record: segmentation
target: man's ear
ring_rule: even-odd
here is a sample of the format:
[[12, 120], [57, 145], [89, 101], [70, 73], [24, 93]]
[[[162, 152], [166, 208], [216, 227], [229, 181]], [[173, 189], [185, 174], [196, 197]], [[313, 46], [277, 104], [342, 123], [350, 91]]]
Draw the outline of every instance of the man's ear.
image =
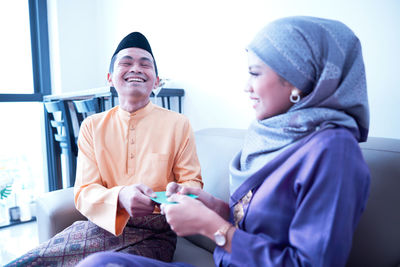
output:
[[112, 74], [110, 73], [108, 73], [107, 76], [108, 85], [114, 87], [112, 80]]
[[157, 76], [154, 86], [153, 91], [155, 88], [156, 90], [159, 85], [160, 81], [159, 76]]

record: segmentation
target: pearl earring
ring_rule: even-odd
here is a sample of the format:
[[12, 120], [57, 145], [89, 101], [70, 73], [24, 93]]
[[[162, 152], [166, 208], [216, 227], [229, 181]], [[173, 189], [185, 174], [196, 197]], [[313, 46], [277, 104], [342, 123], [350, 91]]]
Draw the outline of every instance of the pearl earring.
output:
[[296, 103], [300, 101], [301, 97], [300, 98], [300, 93], [298, 89], [294, 89], [294, 91], [293, 89], [290, 96], [290, 100], [292, 103]]

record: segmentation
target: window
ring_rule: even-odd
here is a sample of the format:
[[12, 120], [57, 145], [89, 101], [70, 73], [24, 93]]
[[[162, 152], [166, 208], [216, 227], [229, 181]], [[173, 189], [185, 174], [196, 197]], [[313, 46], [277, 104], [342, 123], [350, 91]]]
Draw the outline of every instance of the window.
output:
[[[4, 194], [5, 198], [0, 200], [0, 225], [7, 225], [10, 221], [10, 213], [9, 209], [13, 207], [19, 207], [20, 221], [30, 220], [34, 213], [33, 204], [37, 196], [41, 194], [45, 191], [45, 183], [43, 166], [44, 156], [42, 142], [42, 129], [43, 105], [39, 102], [22, 102], [18, 103], [10, 102], [8, 103], [0, 103], [0, 114], [3, 114], [0, 118], [0, 124], [2, 128], [0, 142], [0, 187], [4, 188], [8, 188], [8, 194]], [[12, 114], [10, 116], [4, 114]]]
[[45, 186], [47, 178], [43, 169], [46, 152], [42, 145], [44, 143], [43, 110], [42, 97], [50, 92], [50, 81], [46, 0], [19, 0], [17, 1], [9, 1], [0, 10], [0, 33], [2, 37], [0, 44], [0, 77], [2, 81], [0, 85], [0, 148], [0, 227], [30, 219], [34, 210], [33, 203], [36, 197], [46, 190]]
[[5, 94], [30, 94], [34, 93], [32, 63], [30, 30], [29, 17], [29, 10], [28, 1], [10, 1], [0, 9], [0, 29], [2, 42], [0, 44], [0, 56], [2, 64], [0, 64], [0, 76], [2, 81], [0, 89], [0, 93]]

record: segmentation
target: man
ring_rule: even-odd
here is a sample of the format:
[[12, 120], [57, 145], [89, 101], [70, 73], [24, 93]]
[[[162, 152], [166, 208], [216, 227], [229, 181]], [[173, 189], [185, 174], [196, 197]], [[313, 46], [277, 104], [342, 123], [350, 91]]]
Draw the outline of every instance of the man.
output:
[[188, 119], [181, 114], [153, 105], [150, 101], [150, 94], [158, 85], [159, 79], [156, 65], [150, 45], [145, 37], [140, 32], [132, 32], [121, 41], [113, 55], [108, 76], [109, 85], [116, 88], [119, 98], [119, 105], [107, 111], [90, 116], [81, 125], [78, 143], [79, 150], [74, 194], [76, 207], [90, 221], [78, 221], [43, 245], [12, 263], [21, 266], [36, 263], [40, 265], [56, 263], [63, 266], [73, 266], [80, 260], [93, 252], [110, 250], [145, 256], [165, 261], [172, 261], [176, 243], [176, 236], [155, 204], [150, 198], [155, 196], [155, 191], [165, 191], [168, 183], [174, 181], [184, 186], [202, 187], [199, 162], [197, 157], [193, 133]]

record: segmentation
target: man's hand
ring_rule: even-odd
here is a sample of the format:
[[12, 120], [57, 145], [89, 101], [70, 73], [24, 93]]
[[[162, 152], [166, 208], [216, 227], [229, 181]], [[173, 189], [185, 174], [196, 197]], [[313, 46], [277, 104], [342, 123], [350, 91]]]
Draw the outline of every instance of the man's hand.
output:
[[125, 209], [131, 217], [138, 217], [151, 214], [153, 212], [155, 204], [149, 197], [157, 197], [153, 190], [145, 185], [141, 184], [135, 184], [133, 185], [123, 187], [119, 193], [118, 200], [119, 206]]

